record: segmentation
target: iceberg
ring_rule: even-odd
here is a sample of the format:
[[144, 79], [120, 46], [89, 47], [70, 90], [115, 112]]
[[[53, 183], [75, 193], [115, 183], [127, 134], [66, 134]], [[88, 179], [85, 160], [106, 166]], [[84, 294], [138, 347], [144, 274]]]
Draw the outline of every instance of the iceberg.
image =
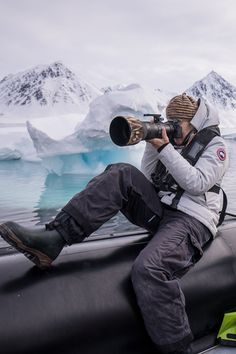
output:
[[132, 147], [121, 148], [114, 145], [111, 140], [109, 134], [109, 125], [114, 116], [119, 115], [128, 115], [143, 119], [143, 113], [157, 113], [157, 104], [155, 94], [143, 88], [137, 84], [133, 84], [128, 86], [120, 86], [116, 89], [105, 93], [92, 101], [89, 107], [89, 111], [83, 121], [76, 126], [76, 131], [72, 134], [62, 139], [57, 140], [50, 137], [45, 133], [33, 126], [32, 122], [27, 121], [27, 128], [37, 153], [42, 160], [47, 170], [58, 174], [75, 172], [76, 173], [98, 173], [108, 164], [112, 162], [119, 162], [124, 161], [133, 163], [139, 166], [140, 155], [145, 147], [142, 143]]
[[32, 122], [27, 121], [27, 128], [36, 150], [38, 154], [41, 158], [61, 154], [81, 153], [100, 149], [105, 150], [109, 150], [114, 148], [108, 133], [110, 123], [113, 117], [117, 115], [129, 115], [142, 119], [144, 113], [152, 113], [157, 111], [157, 105], [155, 96], [153, 93], [143, 89], [137, 84], [133, 84], [128, 86], [122, 87], [114, 91], [107, 92], [93, 100], [90, 105], [88, 114], [86, 116], [75, 128], [75, 132], [62, 139], [57, 140], [50, 137], [45, 133], [33, 126]]
[[[12, 151], [17, 150], [20, 154], [22, 159], [29, 161], [41, 161], [41, 160], [37, 153], [32, 140], [29, 133], [30, 128], [27, 128], [27, 123], [23, 122], [20, 118], [16, 117], [12, 117], [11, 123], [6, 119], [2, 119], [0, 123], [0, 150], [6, 148]], [[64, 115], [60, 115], [56, 117], [51, 116], [36, 118], [30, 120], [32, 128], [31, 129], [40, 132], [45, 133], [53, 139], [58, 140], [62, 139], [71, 134], [75, 132], [75, 127], [78, 123], [84, 119], [84, 115], [80, 114], [68, 114]]]
[[21, 152], [15, 149], [5, 148], [1, 148], [0, 151], [0, 161], [17, 160], [21, 159], [22, 155]]
[[28, 134], [25, 124], [7, 124], [1, 123], [0, 126], [0, 161], [21, 159], [33, 161], [39, 161], [39, 158], [33, 145], [33, 143]]
[[145, 143], [140, 143], [138, 149], [128, 147], [123, 149], [118, 147], [110, 150], [104, 150], [100, 149], [87, 152], [83, 152], [71, 154], [62, 154], [47, 156], [42, 157], [42, 164], [48, 173], [54, 173], [60, 176], [64, 174], [96, 175], [100, 173], [104, 170], [106, 166], [112, 163], [126, 162], [131, 164], [139, 168], [140, 166], [142, 153], [143, 153]]

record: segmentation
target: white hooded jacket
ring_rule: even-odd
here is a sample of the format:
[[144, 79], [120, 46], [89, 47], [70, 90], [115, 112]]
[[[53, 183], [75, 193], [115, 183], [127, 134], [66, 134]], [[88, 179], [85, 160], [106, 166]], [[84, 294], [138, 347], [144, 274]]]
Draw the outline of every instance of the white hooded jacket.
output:
[[[185, 213], [194, 217], [204, 224], [211, 232], [215, 236], [217, 230], [217, 226], [219, 218], [219, 213], [221, 206], [220, 199], [220, 195], [214, 192], [208, 192], [215, 184], [221, 185], [222, 179], [228, 166], [229, 159], [226, 145], [222, 137], [216, 136], [211, 140], [194, 166], [181, 156], [179, 152], [170, 144], [166, 145], [159, 154], [150, 143], [146, 143], [146, 147], [144, 153], [141, 164], [141, 169], [148, 179], [151, 180], [151, 173], [154, 172], [158, 159], [162, 162], [178, 184], [184, 191], [176, 208]], [[201, 98], [198, 110], [190, 123], [199, 131], [207, 127], [214, 125], [219, 125], [219, 116], [216, 110]], [[163, 204], [171, 205], [172, 201], [176, 194], [171, 192], [164, 192], [160, 191], [159, 195]]]

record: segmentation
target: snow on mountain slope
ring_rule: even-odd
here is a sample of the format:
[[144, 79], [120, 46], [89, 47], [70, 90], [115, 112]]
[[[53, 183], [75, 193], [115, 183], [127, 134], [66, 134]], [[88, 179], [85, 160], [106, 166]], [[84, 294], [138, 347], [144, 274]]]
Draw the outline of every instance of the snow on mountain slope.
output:
[[212, 104], [219, 111], [220, 119], [220, 127], [223, 134], [227, 134], [230, 132], [236, 132], [236, 87], [231, 84], [218, 74], [212, 70], [207, 76], [200, 80], [194, 83], [186, 92], [196, 98], [202, 97]]
[[214, 71], [211, 71], [207, 76], [200, 80], [194, 83], [190, 88], [186, 90], [186, 92], [196, 98], [202, 97], [206, 99], [220, 110], [236, 110], [236, 88]]
[[31, 69], [13, 75], [9, 75], [3, 78], [0, 82], [0, 118], [7, 116], [13, 116], [31, 119], [32, 117], [50, 115], [70, 113], [86, 113], [90, 102], [101, 93], [101, 92], [90, 85], [77, 76], [60, 62], [56, 62], [50, 65], [39, 65]]

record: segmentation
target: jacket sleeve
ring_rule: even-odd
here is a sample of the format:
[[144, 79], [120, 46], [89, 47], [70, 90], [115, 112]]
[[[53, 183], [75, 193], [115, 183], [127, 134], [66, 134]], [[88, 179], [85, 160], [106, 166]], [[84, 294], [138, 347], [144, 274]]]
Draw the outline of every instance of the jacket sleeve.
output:
[[206, 192], [218, 182], [220, 182], [228, 166], [228, 155], [225, 143], [222, 138], [215, 137], [208, 145], [195, 165], [193, 166], [177, 152], [171, 144], [169, 144], [158, 154], [159, 158], [176, 181], [180, 187], [190, 194], [195, 195], [200, 195]]
[[151, 175], [155, 168], [158, 160], [158, 153], [156, 149], [149, 143], [146, 143], [146, 144], [143, 156], [141, 162], [141, 170], [146, 177], [150, 180], [151, 180]]

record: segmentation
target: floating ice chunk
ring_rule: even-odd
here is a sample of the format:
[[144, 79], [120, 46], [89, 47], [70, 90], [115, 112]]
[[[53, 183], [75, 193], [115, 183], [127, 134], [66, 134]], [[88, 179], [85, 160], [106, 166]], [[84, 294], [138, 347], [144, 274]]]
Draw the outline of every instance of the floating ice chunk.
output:
[[0, 161], [13, 160], [17, 160], [21, 159], [22, 156], [20, 151], [19, 151], [15, 149], [11, 150], [13, 149], [7, 148], [1, 148], [0, 151]]
[[86, 151], [85, 150], [79, 141], [80, 140], [75, 139], [71, 139], [70, 136], [68, 138], [57, 140], [51, 138], [45, 133], [36, 128], [27, 120], [27, 128], [30, 136], [33, 142], [35, 148], [39, 157], [45, 157], [64, 154], [70, 154], [82, 151]]

